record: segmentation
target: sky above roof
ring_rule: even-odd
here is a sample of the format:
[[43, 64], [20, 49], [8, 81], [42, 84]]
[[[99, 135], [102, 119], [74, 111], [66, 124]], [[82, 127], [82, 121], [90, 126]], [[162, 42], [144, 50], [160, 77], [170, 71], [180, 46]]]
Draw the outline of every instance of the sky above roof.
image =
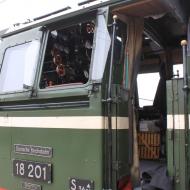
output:
[[27, 19], [31, 19], [48, 13], [64, 8], [66, 6], [74, 6], [80, 1], [78, 0], [31, 0], [0, 0], [0, 29], [3, 29], [8, 27], [13, 24], [26, 21]]

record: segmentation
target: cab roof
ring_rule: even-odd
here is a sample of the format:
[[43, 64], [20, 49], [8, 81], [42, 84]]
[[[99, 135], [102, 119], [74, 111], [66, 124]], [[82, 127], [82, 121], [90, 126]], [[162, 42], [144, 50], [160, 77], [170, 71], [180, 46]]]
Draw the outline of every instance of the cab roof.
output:
[[35, 18], [26, 20], [26, 22], [22, 23], [17, 23], [7, 29], [0, 31], [0, 37], [4, 37], [24, 31], [35, 27], [44, 26], [70, 17], [79, 15], [95, 10], [100, 7], [108, 6], [113, 7], [121, 13], [125, 11], [131, 16], [139, 16], [146, 17], [152, 15], [156, 15], [169, 12], [181, 23], [187, 23], [188, 18], [190, 13], [190, 1], [184, 0], [80, 0], [78, 4], [72, 7], [67, 5], [61, 9], [51, 13]]

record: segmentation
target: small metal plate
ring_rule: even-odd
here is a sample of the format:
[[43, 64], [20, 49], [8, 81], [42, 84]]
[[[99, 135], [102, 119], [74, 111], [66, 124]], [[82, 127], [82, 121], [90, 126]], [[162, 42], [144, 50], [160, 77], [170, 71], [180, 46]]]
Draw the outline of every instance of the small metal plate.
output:
[[69, 183], [69, 190], [94, 190], [94, 181], [84, 179], [70, 178]]
[[38, 156], [52, 158], [53, 152], [52, 148], [50, 147], [46, 147], [38, 146], [30, 145], [18, 144], [14, 144], [14, 152], [18, 154], [24, 154]]
[[30, 161], [20, 160], [13, 160], [13, 175], [16, 176], [23, 178], [31, 179], [35, 181], [50, 183], [51, 183], [52, 173], [52, 165], [48, 163], [42, 163]]
[[21, 185], [22, 189], [25, 190], [42, 190], [41, 185], [30, 183], [26, 182], [22, 182]]

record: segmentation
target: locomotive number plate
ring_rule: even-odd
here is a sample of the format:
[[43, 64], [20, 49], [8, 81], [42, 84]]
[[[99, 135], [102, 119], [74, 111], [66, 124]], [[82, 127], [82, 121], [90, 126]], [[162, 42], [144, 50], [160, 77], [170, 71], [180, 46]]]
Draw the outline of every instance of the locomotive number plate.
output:
[[52, 165], [47, 163], [42, 163], [30, 161], [20, 160], [13, 160], [13, 175], [16, 176], [24, 178], [31, 179], [35, 181], [45, 182], [47, 183], [51, 183]]

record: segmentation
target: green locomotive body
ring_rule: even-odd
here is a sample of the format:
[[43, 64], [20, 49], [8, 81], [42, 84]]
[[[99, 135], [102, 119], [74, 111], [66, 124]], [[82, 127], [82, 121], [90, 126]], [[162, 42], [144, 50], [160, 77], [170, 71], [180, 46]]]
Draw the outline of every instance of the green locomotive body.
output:
[[[184, 31], [184, 27], [188, 27], [186, 9], [180, 6], [175, 9], [175, 5], [168, 1], [134, 1], [104, 0], [102, 1], [89, 1], [78, 3], [77, 8], [67, 7], [58, 12], [37, 18], [32, 22], [18, 26], [1, 33], [0, 50], [0, 62], [1, 66], [0, 77], [0, 190], [57, 190], [61, 189], [78, 190], [122, 190], [135, 189], [139, 184], [139, 163], [137, 133], [141, 121], [147, 118], [153, 118], [154, 113], [141, 109], [138, 104], [138, 95], [136, 82], [137, 74], [160, 71], [163, 80], [158, 89], [153, 107], [157, 107], [156, 119], [158, 115], [167, 117], [167, 126], [161, 130], [165, 140], [162, 144], [166, 152], [162, 154], [167, 163], [167, 170], [175, 190], [189, 189], [188, 140], [187, 120], [185, 109], [188, 98], [188, 91], [183, 91], [183, 83], [181, 78], [172, 79], [172, 59], [176, 64], [182, 60], [181, 48], [178, 44], [178, 40], [189, 35]], [[170, 32], [168, 36], [163, 32], [158, 36], [160, 30], [165, 27]], [[175, 25], [180, 30], [175, 33], [172, 29]], [[157, 44], [160, 48], [155, 50], [151, 44]], [[185, 54], [187, 66], [189, 55]], [[184, 92], [187, 93], [186, 99], [184, 99]], [[178, 55], [174, 57], [177, 50]], [[141, 66], [137, 65], [144, 62]], [[167, 40], [161, 45], [166, 38]]]

